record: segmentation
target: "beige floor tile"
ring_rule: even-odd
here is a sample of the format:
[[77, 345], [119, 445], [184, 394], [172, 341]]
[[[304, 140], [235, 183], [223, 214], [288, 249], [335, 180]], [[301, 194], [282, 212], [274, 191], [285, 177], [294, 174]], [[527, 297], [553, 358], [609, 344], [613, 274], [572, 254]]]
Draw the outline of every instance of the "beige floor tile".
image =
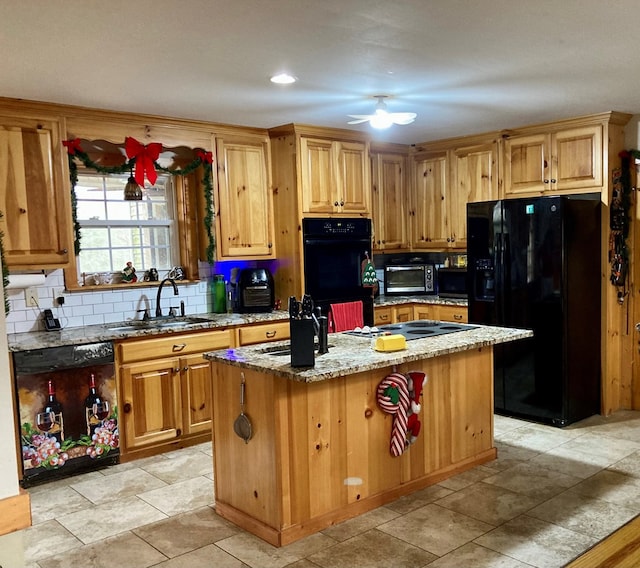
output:
[[437, 556], [442, 556], [492, 529], [492, 525], [477, 520], [433, 504], [429, 504], [419, 509], [379, 526], [378, 530], [382, 531], [423, 549]]
[[138, 497], [169, 516], [175, 515], [202, 507], [213, 504], [213, 483], [208, 479], [204, 477], [197, 477], [139, 494]]
[[141, 539], [130, 532], [126, 532], [120, 535], [103, 540], [90, 545], [86, 545], [63, 554], [57, 554], [39, 562], [41, 568], [112, 568], [116, 567], [137, 568], [147, 568], [163, 561], [166, 557]]
[[496, 440], [495, 445], [497, 449], [497, 458], [490, 462], [488, 462], [483, 466], [495, 471], [503, 471], [521, 463], [523, 463], [537, 456], [540, 452], [510, 445]]
[[545, 452], [550, 450], [573, 439], [582, 435], [579, 431], [564, 431], [557, 428], [547, 427], [541, 425], [531, 424], [508, 432], [500, 435], [496, 435], [495, 438], [503, 443], [537, 452]]
[[0, 566], [22, 568], [38, 568], [35, 562], [25, 562], [25, 553], [26, 531], [22, 530], [0, 535]]
[[[53, 488], [49, 491], [39, 491], [35, 493], [30, 492], [32, 524], [36, 525], [42, 522], [87, 508], [91, 506], [91, 502], [68, 485]], [[104, 481], [104, 476], [100, 476], [101, 480]], [[96, 481], [91, 481], [91, 483], [96, 483]]]
[[490, 532], [476, 539], [475, 543], [521, 561], [537, 568], [559, 568], [595, 543], [597, 539], [580, 534], [547, 522], [523, 515], [504, 524]]
[[56, 520], [51, 520], [31, 527], [24, 530], [24, 556], [26, 562], [36, 562], [55, 553], [59, 553], [66, 552], [78, 547], [82, 546], [82, 542]]
[[588, 433], [568, 442], [564, 445], [564, 449], [602, 457], [609, 459], [611, 464], [640, 450], [640, 442], [614, 438], [597, 433]]
[[211, 544], [155, 565], [154, 568], [247, 568], [246, 564], [212, 544]]
[[637, 515], [637, 510], [630, 509], [620, 505], [616, 505], [599, 499], [582, 495], [569, 490], [528, 511], [528, 515], [563, 527], [576, 532], [601, 539], [612, 533]]
[[120, 463], [106, 468], [100, 471], [103, 475], [108, 476], [125, 471], [138, 468], [142, 468], [146, 465], [161, 462], [167, 459], [163, 453], [159, 455], [145, 458], [136, 459], [130, 462]]
[[395, 568], [412, 568], [424, 566], [434, 560], [436, 556], [418, 547], [409, 545], [404, 541], [374, 529], [356, 536], [308, 557], [312, 562], [324, 568], [386, 568], [391, 566]]
[[108, 471], [110, 467], [100, 468], [100, 469], [61, 478], [48, 482], [35, 485], [31, 487], [27, 487], [27, 491], [31, 496], [42, 492], [47, 493], [60, 488], [65, 487], [77, 482], [88, 480], [95, 480], [98, 482], [104, 479], [104, 472]]
[[399, 516], [399, 513], [385, 507], [380, 507], [373, 510], [323, 530], [322, 533], [340, 542], [367, 531], [379, 525], [387, 522]]
[[545, 453], [541, 454], [529, 460], [529, 463], [568, 475], [580, 478], [585, 479], [597, 473], [612, 463], [610, 458], [583, 452], [567, 449], [564, 444]]
[[71, 485], [72, 488], [88, 500], [95, 504], [100, 504], [143, 493], [157, 488], [167, 486], [164, 482], [143, 470], [138, 468], [134, 468], [116, 473], [105, 477], [98, 483], [93, 480], [83, 481]]
[[523, 563], [515, 559], [478, 545], [473, 543], [469, 543], [430, 563], [427, 568], [531, 568], [531, 565]]
[[613, 504], [627, 507], [640, 512], [640, 478], [631, 477], [614, 471], [603, 470], [590, 478], [573, 487], [572, 490], [577, 493], [591, 497], [601, 499]]
[[516, 429], [528, 424], [528, 423], [521, 420], [509, 417], [498, 415], [494, 415], [494, 435], [496, 436]]
[[501, 472], [491, 477], [485, 478], [484, 482], [502, 487], [521, 494], [542, 500], [547, 499], [575, 485], [581, 481], [579, 478], [554, 471], [529, 463], [521, 463], [507, 470]]
[[56, 520], [86, 545], [144, 525], [167, 517], [162, 512], [136, 497], [127, 497], [115, 501], [111, 501], [100, 505], [96, 505], [89, 509], [66, 515]]
[[213, 473], [213, 463], [211, 457], [201, 452], [185, 452], [168, 459], [143, 466], [142, 469], [157, 478], [168, 484], [172, 484], [184, 480]]
[[231, 555], [239, 559], [252, 568], [282, 568], [309, 556], [328, 547], [335, 545], [336, 541], [321, 533], [317, 533], [288, 545], [278, 548], [271, 545], [253, 535], [243, 532], [223, 540], [217, 542], [216, 545]]
[[486, 478], [495, 475], [495, 471], [481, 465], [439, 482], [439, 485], [448, 489], [455, 491], [460, 490]]
[[438, 484], [424, 488], [409, 495], [400, 498], [384, 506], [400, 514], [405, 514], [422, 507], [437, 500], [453, 493], [453, 491]]
[[205, 507], [136, 529], [132, 531], [170, 559], [216, 542], [238, 533], [240, 529], [216, 514], [212, 507]]
[[480, 482], [437, 501], [436, 504], [446, 508], [479, 520], [492, 525], [497, 526], [527, 511], [540, 503], [541, 499], [516, 493], [502, 487]]
[[607, 469], [615, 472], [622, 473], [629, 476], [640, 478], [640, 450], [610, 465]]

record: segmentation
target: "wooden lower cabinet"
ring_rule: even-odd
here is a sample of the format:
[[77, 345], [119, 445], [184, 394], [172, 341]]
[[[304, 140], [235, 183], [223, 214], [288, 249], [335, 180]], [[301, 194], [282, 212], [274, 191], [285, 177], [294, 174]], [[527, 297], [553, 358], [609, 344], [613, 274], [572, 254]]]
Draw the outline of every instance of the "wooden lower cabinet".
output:
[[[493, 441], [493, 378], [492, 351], [490, 347], [416, 361], [397, 367], [399, 372], [421, 370], [427, 374], [420, 417], [422, 428], [416, 441], [399, 457], [392, 456], [389, 449], [393, 418], [379, 409], [376, 399], [377, 384], [393, 370], [384, 368], [316, 382], [303, 383], [268, 373], [212, 362], [214, 414], [213, 428], [214, 476], [217, 513], [275, 546], [282, 546], [445, 479], [496, 457]], [[243, 378], [246, 382], [246, 412], [252, 421], [253, 436], [247, 444], [234, 433], [233, 424], [239, 409], [228, 402], [237, 398]]]
[[211, 390], [211, 374], [209, 362], [201, 356], [204, 352], [231, 346], [233, 342], [233, 330], [218, 330], [205, 332], [166, 336], [120, 342], [116, 346], [119, 405], [120, 409], [121, 454], [124, 461], [210, 440], [212, 399]]
[[411, 321], [418, 318], [414, 318], [414, 309], [412, 305], [404, 305], [400, 306], [393, 307], [393, 319], [394, 323]]
[[276, 341], [290, 338], [290, 331], [289, 320], [282, 322], [274, 322], [266, 324], [261, 324], [250, 326], [242, 327], [238, 329], [238, 344], [241, 346]]
[[444, 321], [448, 321], [462, 323], [468, 323], [468, 308], [465, 306], [443, 305], [438, 305], [437, 308], [438, 315], [437, 319]]
[[390, 324], [394, 322], [393, 317], [393, 309], [390, 307], [376, 307], [374, 310], [374, 325], [377, 326], [383, 325]]

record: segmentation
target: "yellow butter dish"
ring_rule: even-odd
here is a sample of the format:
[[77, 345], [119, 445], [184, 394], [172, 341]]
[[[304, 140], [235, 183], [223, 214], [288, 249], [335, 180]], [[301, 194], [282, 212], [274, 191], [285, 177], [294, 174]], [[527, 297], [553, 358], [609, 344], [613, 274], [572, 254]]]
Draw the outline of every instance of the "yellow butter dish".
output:
[[385, 352], [390, 351], [394, 351], [406, 349], [406, 339], [403, 335], [397, 334], [390, 335], [382, 336], [376, 338], [375, 345], [375, 350]]

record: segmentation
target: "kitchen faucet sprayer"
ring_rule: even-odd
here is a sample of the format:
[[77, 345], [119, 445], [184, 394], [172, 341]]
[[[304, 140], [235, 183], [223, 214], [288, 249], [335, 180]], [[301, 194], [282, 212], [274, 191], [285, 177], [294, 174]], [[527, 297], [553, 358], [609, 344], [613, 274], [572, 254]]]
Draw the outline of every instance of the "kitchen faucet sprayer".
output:
[[178, 289], [175, 282], [171, 277], [163, 279], [158, 288], [157, 296], [156, 301], [156, 306], [155, 317], [162, 317], [161, 305], [160, 304], [162, 290], [164, 285], [167, 281], [171, 283], [174, 293], [176, 296], [179, 294]]

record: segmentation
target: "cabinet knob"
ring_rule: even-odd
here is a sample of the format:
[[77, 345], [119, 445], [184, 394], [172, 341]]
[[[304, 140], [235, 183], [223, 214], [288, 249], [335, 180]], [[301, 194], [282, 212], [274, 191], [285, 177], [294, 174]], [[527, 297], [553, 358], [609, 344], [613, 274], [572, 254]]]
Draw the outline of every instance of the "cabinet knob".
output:
[[267, 331], [265, 334], [267, 338], [271, 338], [275, 337], [276, 333], [276, 331], [274, 330], [272, 331]]
[[177, 373], [181, 372], [180, 371], [180, 367], [176, 367], [175, 369], [174, 367], [174, 372]]
[[23, 214], [27, 213], [27, 210], [24, 208], [19, 208], [19, 212]]
[[186, 372], [190, 369], [188, 368], [190, 367], [186, 366], [181, 369], [185, 372]]
[[126, 413], [130, 413], [131, 411], [131, 403], [127, 402], [123, 405], [123, 412]]
[[548, 179], [544, 179], [543, 181], [546, 185], [547, 183], [548, 185], [549, 181]]
[[462, 320], [463, 318], [463, 316], [459, 314], [454, 314], [454, 316], [453, 316], [455, 320]]
[[179, 436], [181, 435], [181, 429], [179, 428], [177, 429], [176, 430], [176, 435]]
[[180, 351], [184, 350], [186, 348], [187, 344], [186, 343], [182, 343], [180, 344], [174, 344], [172, 350], [173, 352]]
[[344, 206], [344, 201], [342, 201], [344, 200], [340, 201], [340, 206]]
[[339, 205], [338, 201], [335, 201], [334, 204], [335, 208], [336, 207]]
[[551, 183], [556, 183], [557, 180], [555, 179], [551, 179]]
[[66, 255], [68, 251], [69, 250], [65, 248], [65, 249], [60, 250], [59, 253], [59, 254], [64, 255]]

